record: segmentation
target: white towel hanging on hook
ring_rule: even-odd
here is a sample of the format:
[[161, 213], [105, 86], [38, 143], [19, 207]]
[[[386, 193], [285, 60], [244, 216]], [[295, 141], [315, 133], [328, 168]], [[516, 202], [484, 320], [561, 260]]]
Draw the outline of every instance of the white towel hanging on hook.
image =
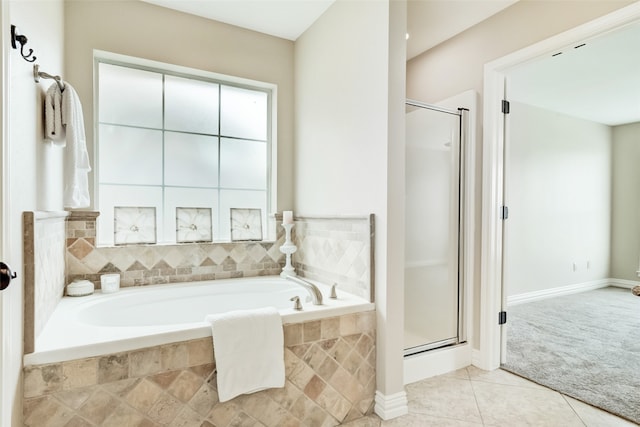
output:
[[63, 198], [64, 206], [68, 208], [82, 208], [89, 207], [90, 201], [88, 182], [88, 174], [91, 170], [86, 144], [84, 121], [82, 107], [79, 97], [74, 88], [66, 82], [62, 96], [62, 123], [65, 129], [65, 136], [66, 144], [64, 158], [64, 194]]
[[64, 146], [66, 142], [65, 139], [65, 131], [62, 122], [62, 93], [58, 84], [52, 84], [47, 91], [45, 97], [45, 121], [44, 126], [45, 134], [45, 138], [49, 140], [56, 145]]
[[74, 88], [67, 83], [62, 82], [59, 76], [53, 76], [39, 71], [38, 66], [34, 64], [34, 77], [37, 83], [40, 77], [55, 79], [55, 83], [50, 86], [45, 95], [45, 137], [57, 146], [64, 147], [64, 188], [63, 203], [66, 208], [85, 208], [90, 206], [90, 198], [88, 186], [88, 174], [91, 170], [86, 144], [84, 121], [82, 107], [80, 100]]

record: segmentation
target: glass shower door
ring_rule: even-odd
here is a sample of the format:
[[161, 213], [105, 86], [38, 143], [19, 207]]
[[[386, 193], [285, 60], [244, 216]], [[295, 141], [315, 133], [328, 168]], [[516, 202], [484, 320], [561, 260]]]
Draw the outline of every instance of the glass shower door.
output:
[[460, 226], [460, 205], [461, 113], [408, 102], [406, 117], [406, 223], [405, 264], [405, 354], [411, 354], [460, 342], [460, 322], [461, 298], [459, 258]]

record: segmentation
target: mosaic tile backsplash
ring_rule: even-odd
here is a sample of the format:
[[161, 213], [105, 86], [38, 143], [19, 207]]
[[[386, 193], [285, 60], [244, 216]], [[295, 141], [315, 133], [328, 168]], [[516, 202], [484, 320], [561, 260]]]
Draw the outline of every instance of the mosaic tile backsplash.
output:
[[375, 312], [371, 311], [318, 320], [284, 325], [286, 379], [284, 388], [272, 389], [238, 397], [222, 404], [218, 400], [214, 352], [215, 345], [210, 338], [206, 338], [90, 358], [43, 365], [24, 367], [24, 425], [28, 427], [157, 426], [194, 427], [265, 426], [282, 427], [317, 426], [333, 426], [359, 418], [372, 412], [375, 390]]
[[93, 282], [96, 288], [100, 288], [100, 275], [108, 273], [120, 273], [121, 287], [244, 277], [279, 274], [284, 264], [284, 256], [278, 249], [284, 241], [284, 233], [279, 231], [275, 242], [191, 243], [168, 245], [136, 245], [112, 247], [96, 247], [96, 224], [97, 212], [72, 212], [67, 222], [67, 248], [66, 269], [68, 282], [77, 279], [87, 279]]
[[[67, 282], [77, 279], [88, 279], [100, 288], [100, 275], [110, 273], [120, 273], [122, 287], [155, 284], [208, 280], [280, 274], [285, 263], [284, 256], [279, 249], [284, 241], [284, 230], [277, 226], [276, 241], [219, 243], [195, 243], [171, 245], [138, 245], [111, 247], [96, 247], [96, 224], [97, 212], [76, 211], [71, 213], [67, 221], [67, 249], [66, 266]], [[373, 302], [373, 236], [374, 230], [373, 215], [354, 218], [296, 218], [292, 238], [298, 249], [292, 258], [298, 274], [328, 284], [338, 283], [338, 288], [367, 299]], [[282, 218], [278, 215], [275, 220], [280, 223]]]

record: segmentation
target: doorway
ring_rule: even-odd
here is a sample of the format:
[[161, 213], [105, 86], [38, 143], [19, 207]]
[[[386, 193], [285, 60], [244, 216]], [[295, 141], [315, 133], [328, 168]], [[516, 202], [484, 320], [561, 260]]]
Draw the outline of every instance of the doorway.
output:
[[465, 109], [453, 110], [410, 100], [406, 101], [406, 164], [405, 173], [406, 187], [405, 210], [405, 313], [404, 356], [466, 342], [465, 315], [465, 287], [463, 271], [464, 237], [462, 216], [464, 200], [464, 155], [467, 118]]
[[516, 52], [485, 65], [484, 102], [484, 131], [482, 229], [482, 248], [480, 298], [480, 357], [478, 361], [478, 367], [490, 370], [498, 368], [501, 362], [502, 346], [507, 340], [503, 336], [506, 331], [497, 321], [498, 314], [506, 308], [506, 295], [502, 292], [503, 268], [502, 258], [503, 252], [502, 241], [503, 237], [501, 207], [505, 205], [503, 176], [505, 116], [502, 112], [502, 102], [505, 98], [505, 83], [508, 70], [534, 60], [544, 55], [552, 55], [565, 48], [577, 46], [578, 42], [595, 37], [640, 20], [640, 3], [635, 3], [601, 18]]

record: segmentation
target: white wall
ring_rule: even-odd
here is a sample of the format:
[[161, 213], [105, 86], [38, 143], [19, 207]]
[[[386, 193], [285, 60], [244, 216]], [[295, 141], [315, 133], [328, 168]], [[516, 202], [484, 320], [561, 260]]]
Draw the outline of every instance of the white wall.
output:
[[506, 224], [505, 240], [507, 296], [511, 296], [609, 278], [609, 267], [611, 210], [611, 128], [605, 125], [574, 118], [512, 101], [507, 140], [508, 148], [506, 170], [507, 193], [506, 202], [509, 207], [509, 218]]
[[375, 214], [376, 229], [375, 246], [375, 276], [378, 334], [377, 388], [386, 397], [403, 391], [402, 369], [404, 214], [404, 107], [406, 3], [399, 1], [358, 1], [338, 0], [295, 43], [296, 102], [295, 207], [297, 214]]
[[[3, 39], [7, 56], [3, 56], [3, 61], [8, 61], [9, 87], [4, 87], [3, 104], [8, 121], [4, 123], [8, 149], [8, 168], [2, 168], [4, 185], [8, 185], [8, 214], [4, 219], [7, 223], [10, 236], [3, 236], [9, 243], [4, 249], [3, 260], [13, 266], [19, 277], [3, 292], [2, 323], [3, 355], [2, 390], [3, 409], [0, 419], [1, 426], [22, 426], [22, 387], [23, 301], [22, 279], [23, 252], [22, 212], [27, 210], [44, 209], [58, 209], [62, 208], [61, 166], [62, 158], [58, 149], [53, 149], [44, 143], [42, 127], [43, 109], [43, 92], [51, 81], [35, 84], [33, 77], [33, 64], [24, 61], [17, 50], [11, 50], [9, 39]], [[63, 74], [63, 1], [33, 1], [25, 2], [13, 1], [3, 7], [3, 33], [10, 34], [9, 24], [17, 25], [20, 31], [28, 37], [28, 47], [34, 49], [37, 62], [43, 70], [53, 74]]]
[[387, 98], [388, 54], [387, 49], [388, 2], [360, 2], [338, 1], [295, 43], [296, 104], [295, 203], [298, 211], [317, 214], [358, 214], [384, 211], [387, 169], [386, 159]]
[[636, 272], [640, 268], [639, 264], [640, 250], [640, 129], [640, 123], [631, 124], [613, 127], [613, 183], [611, 271], [611, 278], [635, 281], [640, 280]]

